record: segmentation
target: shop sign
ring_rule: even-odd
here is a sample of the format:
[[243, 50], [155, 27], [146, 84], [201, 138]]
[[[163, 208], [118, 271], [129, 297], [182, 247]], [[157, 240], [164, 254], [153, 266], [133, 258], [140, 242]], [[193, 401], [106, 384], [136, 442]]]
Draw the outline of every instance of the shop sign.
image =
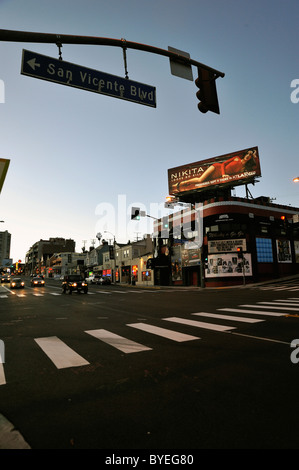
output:
[[208, 241], [208, 250], [209, 254], [218, 253], [237, 252], [237, 248], [240, 247], [243, 249], [243, 252], [246, 251], [246, 240], [244, 239], [226, 239], [222, 240], [212, 240]]

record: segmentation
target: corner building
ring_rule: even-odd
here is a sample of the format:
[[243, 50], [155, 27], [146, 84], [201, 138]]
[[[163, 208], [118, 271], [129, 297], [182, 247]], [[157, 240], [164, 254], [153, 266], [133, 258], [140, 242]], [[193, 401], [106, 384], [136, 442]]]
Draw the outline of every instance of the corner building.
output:
[[266, 197], [251, 199], [228, 196], [205, 200], [202, 204], [192, 205], [187, 209], [174, 213], [155, 222], [154, 227], [154, 235], [156, 248], [154, 265], [155, 273], [155, 285], [176, 285], [218, 287], [265, 281], [292, 275], [299, 273], [299, 208], [274, 204]]

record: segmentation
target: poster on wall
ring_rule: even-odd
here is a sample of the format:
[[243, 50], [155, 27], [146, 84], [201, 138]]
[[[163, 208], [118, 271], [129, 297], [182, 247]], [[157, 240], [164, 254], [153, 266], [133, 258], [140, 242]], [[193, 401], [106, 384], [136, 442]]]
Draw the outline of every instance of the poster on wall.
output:
[[181, 248], [180, 246], [176, 246], [172, 248], [171, 263], [172, 277], [172, 281], [175, 281], [182, 280], [182, 267], [181, 252]]
[[[238, 258], [237, 254], [230, 254], [208, 255], [208, 261], [207, 266], [205, 270], [205, 276], [210, 278], [215, 277], [230, 277], [243, 276], [243, 271], [242, 260]], [[245, 252], [244, 257], [244, 272], [245, 276], [252, 276], [252, 265], [251, 254]]]
[[290, 263], [292, 262], [292, 258], [290, 241], [288, 240], [276, 240], [277, 252], [278, 262], [281, 263]]

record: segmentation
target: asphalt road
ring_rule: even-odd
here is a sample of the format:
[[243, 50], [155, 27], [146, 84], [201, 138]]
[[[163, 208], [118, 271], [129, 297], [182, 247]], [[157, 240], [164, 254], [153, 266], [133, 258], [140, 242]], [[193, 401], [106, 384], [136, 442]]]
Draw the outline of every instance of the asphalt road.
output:
[[0, 339], [5, 358], [0, 365], [0, 448], [63, 449], [165, 449], [195, 451], [201, 449], [258, 449], [299, 448], [299, 438], [295, 423], [298, 412], [299, 365], [296, 361], [296, 351], [290, 343], [299, 337], [299, 280], [265, 286], [250, 286], [226, 289], [192, 289], [172, 288], [148, 289], [114, 286], [91, 286], [88, 294], [62, 295], [59, 281], [47, 280], [45, 287], [31, 288], [28, 279], [24, 290], [12, 291], [4, 283], [0, 288]]

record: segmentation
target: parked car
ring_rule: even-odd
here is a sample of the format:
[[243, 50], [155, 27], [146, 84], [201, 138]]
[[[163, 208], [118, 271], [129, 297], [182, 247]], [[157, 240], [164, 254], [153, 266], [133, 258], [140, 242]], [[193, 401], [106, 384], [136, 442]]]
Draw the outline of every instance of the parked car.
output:
[[98, 275], [92, 275], [85, 279], [86, 282], [92, 284], [97, 284], [100, 278], [100, 276]]
[[37, 277], [33, 277], [31, 281], [31, 286], [35, 287], [40, 286], [44, 286], [45, 284], [45, 282], [43, 278], [38, 276]]
[[84, 292], [86, 295], [88, 292], [88, 284], [84, 281], [86, 280], [82, 279], [80, 275], [76, 275], [75, 274], [71, 275], [68, 275], [64, 276], [64, 279], [62, 283], [62, 292], [64, 293], [69, 292], [67, 293], [72, 294], [73, 291], [77, 291], [79, 293]]
[[10, 283], [10, 287], [11, 289], [18, 288], [24, 288], [25, 286], [25, 282], [20, 278], [15, 278], [15, 277], [11, 279]]
[[11, 276], [8, 274], [3, 274], [5, 275], [1, 275], [1, 283], [8, 283], [10, 282]]

